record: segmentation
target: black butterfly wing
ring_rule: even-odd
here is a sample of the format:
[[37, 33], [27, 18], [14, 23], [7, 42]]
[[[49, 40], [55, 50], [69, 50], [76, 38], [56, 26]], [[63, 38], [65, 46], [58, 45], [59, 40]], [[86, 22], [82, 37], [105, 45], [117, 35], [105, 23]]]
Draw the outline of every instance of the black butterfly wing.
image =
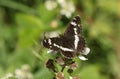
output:
[[86, 46], [84, 45], [86, 45], [85, 40], [81, 35], [79, 38], [79, 40], [77, 48], [77, 53], [82, 53], [82, 52]]
[[83, 51], [81, 50], [84, 50], [85, 46], [85, 41], [83, 37], [82, 36], [82, 26], [81, 21], [79, 16], [75, 16], [71, 21], [68, 26], [64, 34], [65, 37], [68, 38], [72, 39], [73, 40], [68, 40], [68, 41], [72, 42], [67, 45], [73, 45], [72, 48], [74, 51], [74, 52], [67, 51], [63, 51], [62, 53], [63, 55], [68, 57], [69, 58], [73, 57], [77, 54], [81, 54], [79, 53]]
[[[76, 40], [74, 36], [70, 38], [64, 37], [62, 41], [62, 47], [67, 48], [66, 50], [61, 49], [61, 52], [63, 56], [70, 59], [76, 56], [76, 55], [80, 55], [81, 52], [82, 54], [83, 49], [84, 51], [85, 45], [85, 41], [83, 37], [79, 36], [78, 38], [79, 38], [76, 49], [75, 48], [75, 40]], [[68, 49], [68, 50], [67, 51], [67, 49]]]
[[60, 51], [60, 52], [63, 56], [67, 58], [71, 58], [75, 56], [73, 52], [74, 52], [73, 48], [75, 47], [72, 45], [72, 43], [74, 39], [67, 38], [63, 36], [60, 37], [57, 37], [45, 39], [43, 41], [43, 46], [49, 49], [56, 51]]
[[[75, 35], [77, 31], [78, 36], [79, 35], [83, 34], [82, 33], [82, 26], [80, 18], [80, 16], [75, 16], [68, 25], [68, 26], [64, 34], [64, 36], [69, 37], [71, 37]], [[76, 32], [75, 33], [75, 31], [76, 31]]]
[[82, 36], [82, 26], [81, 21], [79, 16], [74, 17], [73, 19], [68, 26], [63, 36], [57, 37], [46, 39], [44, 39], [43, 44], [43, 46], [49, 49], [56, 51], [61, 51], [61, 53], [64, 57], [68, 58], [72, 58], [76, 56], [78, 54], [80, 53], [78, 52], [82, 52], [83, 49], [84, 51], [85, 45], [85, 41], [83, 37]]
[[59, 46], [61, 46], [62, 42], [60, 37], [54, 37], [52, 38], [44, 39], [43, 42], [42, 42], [44, 47], [52, 50], [57, 51], [59, 50]]
[[74, 44], [74, 38], [73, 37], [69, 38], [67, 37], [63, 37], [62, 40], [62, 48], [64, 49], [60, 49], [61, 53], [65, 58], [70, 58], [68, 59], [75, 57], [76, 53], [75, 52], [73, 42]]

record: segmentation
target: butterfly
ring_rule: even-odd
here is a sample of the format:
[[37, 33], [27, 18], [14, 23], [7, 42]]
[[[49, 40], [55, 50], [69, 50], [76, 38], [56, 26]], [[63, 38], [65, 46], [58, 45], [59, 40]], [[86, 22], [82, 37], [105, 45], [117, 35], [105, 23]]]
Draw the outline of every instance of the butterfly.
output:
[[82, 57], [82, 53], [84, 55], [87, 55], [89, 52], [89, 48], [86, 47], [85, 39], [83, 38], [82, 33], [82, 27], [81, 20], [79, 15], [76, 16], [71, 20], [66, 29], [63, 35], [61, 35], [57, 37], [48, 38], [44, 38], [44, 41], [43, 39], [42, 43], [44, 47], [49, 49], [53, 51], [59, 51], [63, 56], [64, 57], [70, 59], [75, 58], [73, 57], [79, 56], [79, 58], [83, 60], [88, 60], [83, 56]]

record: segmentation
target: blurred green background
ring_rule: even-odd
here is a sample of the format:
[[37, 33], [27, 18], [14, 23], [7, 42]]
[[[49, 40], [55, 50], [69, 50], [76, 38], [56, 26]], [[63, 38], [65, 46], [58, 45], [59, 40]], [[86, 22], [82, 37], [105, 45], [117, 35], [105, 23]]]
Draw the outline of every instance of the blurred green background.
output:
[[[80, 75], [81, 79], [120, 79], [120, 0], [65, 0], [11, 0], [0, 0], [0, 78], [3, 79], [7, 79], [7, 77], [14, 77], [11, 75], [18, 76], [22, 76], [22, 77], [18, 79], [52, 79], [53, 75], [45, 66], [46, 61], [51, 57], [51, 56], [47, 54], [47, 49], [41, 46], [41, 41], [43, 38], [44, 32], [48, 32], [59, 31], [63, 33], [67, 25], [72, 18], [77, 15], [80, 15], [81, 17], [82, 22], [83, 26], [83, 35], [86, 39], [87, 45], [91, 50], [90, 54], [87, 56], [89, 60], [87, 61], [81, 61], [79, 62], [80, 66], [75, 72], [74, 74]], [[10, 78], [13, 79], [15, 78]]]

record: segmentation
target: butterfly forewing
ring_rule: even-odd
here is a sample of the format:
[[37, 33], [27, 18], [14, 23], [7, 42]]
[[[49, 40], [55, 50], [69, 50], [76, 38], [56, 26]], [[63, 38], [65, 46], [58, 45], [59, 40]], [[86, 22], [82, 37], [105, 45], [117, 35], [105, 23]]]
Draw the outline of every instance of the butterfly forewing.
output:
[[81, 35], [82, 31], [82, 27], [80, 18], [81, 17], [77, 16], [75, 17], [74, 17], [68, 25], [68, 26], [64, 34], [64, 36], [65, 36], [69, 37], [70, 35], [70, 37], [75, 35], [77, 31], [77, 34]]
[[43, 41], [43, 46], [47, 48], [52, 50], [57, 51], [59, 50], [59, 46], [61, 46], [62, 42], [60, 37], [53, 37], [55, 38], [51, 38], [45, 39]]

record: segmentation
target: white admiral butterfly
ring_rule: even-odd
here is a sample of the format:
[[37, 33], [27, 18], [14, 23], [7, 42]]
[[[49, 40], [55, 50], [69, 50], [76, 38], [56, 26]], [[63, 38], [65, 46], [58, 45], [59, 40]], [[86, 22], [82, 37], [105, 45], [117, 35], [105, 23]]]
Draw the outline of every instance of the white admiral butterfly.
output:
[[[44, 47], [54, 51], [58, 51], [61, 52], [62, 55], [66, 58], [70, 59], [76, 56], [79, 56], [80, 59], [85, 60], [87, 59], [82, 56], [81, 55], [81, 54], [86, 55], [89, 53], [89, 49], [87, 47], [86, 49], [85, 42], [85, 41], [83, 37], [82, 36], [82, 26], [81, 21], [79, 16], [75, 16], [71, 22], [69, 24], [64, 34], [58, 37], [54, 37], [50, 38], [46, 39], [48, 38], [44, 38], [43, 42], [42, 42]], [[87, 48], [87, 53], [86, 51]]]

